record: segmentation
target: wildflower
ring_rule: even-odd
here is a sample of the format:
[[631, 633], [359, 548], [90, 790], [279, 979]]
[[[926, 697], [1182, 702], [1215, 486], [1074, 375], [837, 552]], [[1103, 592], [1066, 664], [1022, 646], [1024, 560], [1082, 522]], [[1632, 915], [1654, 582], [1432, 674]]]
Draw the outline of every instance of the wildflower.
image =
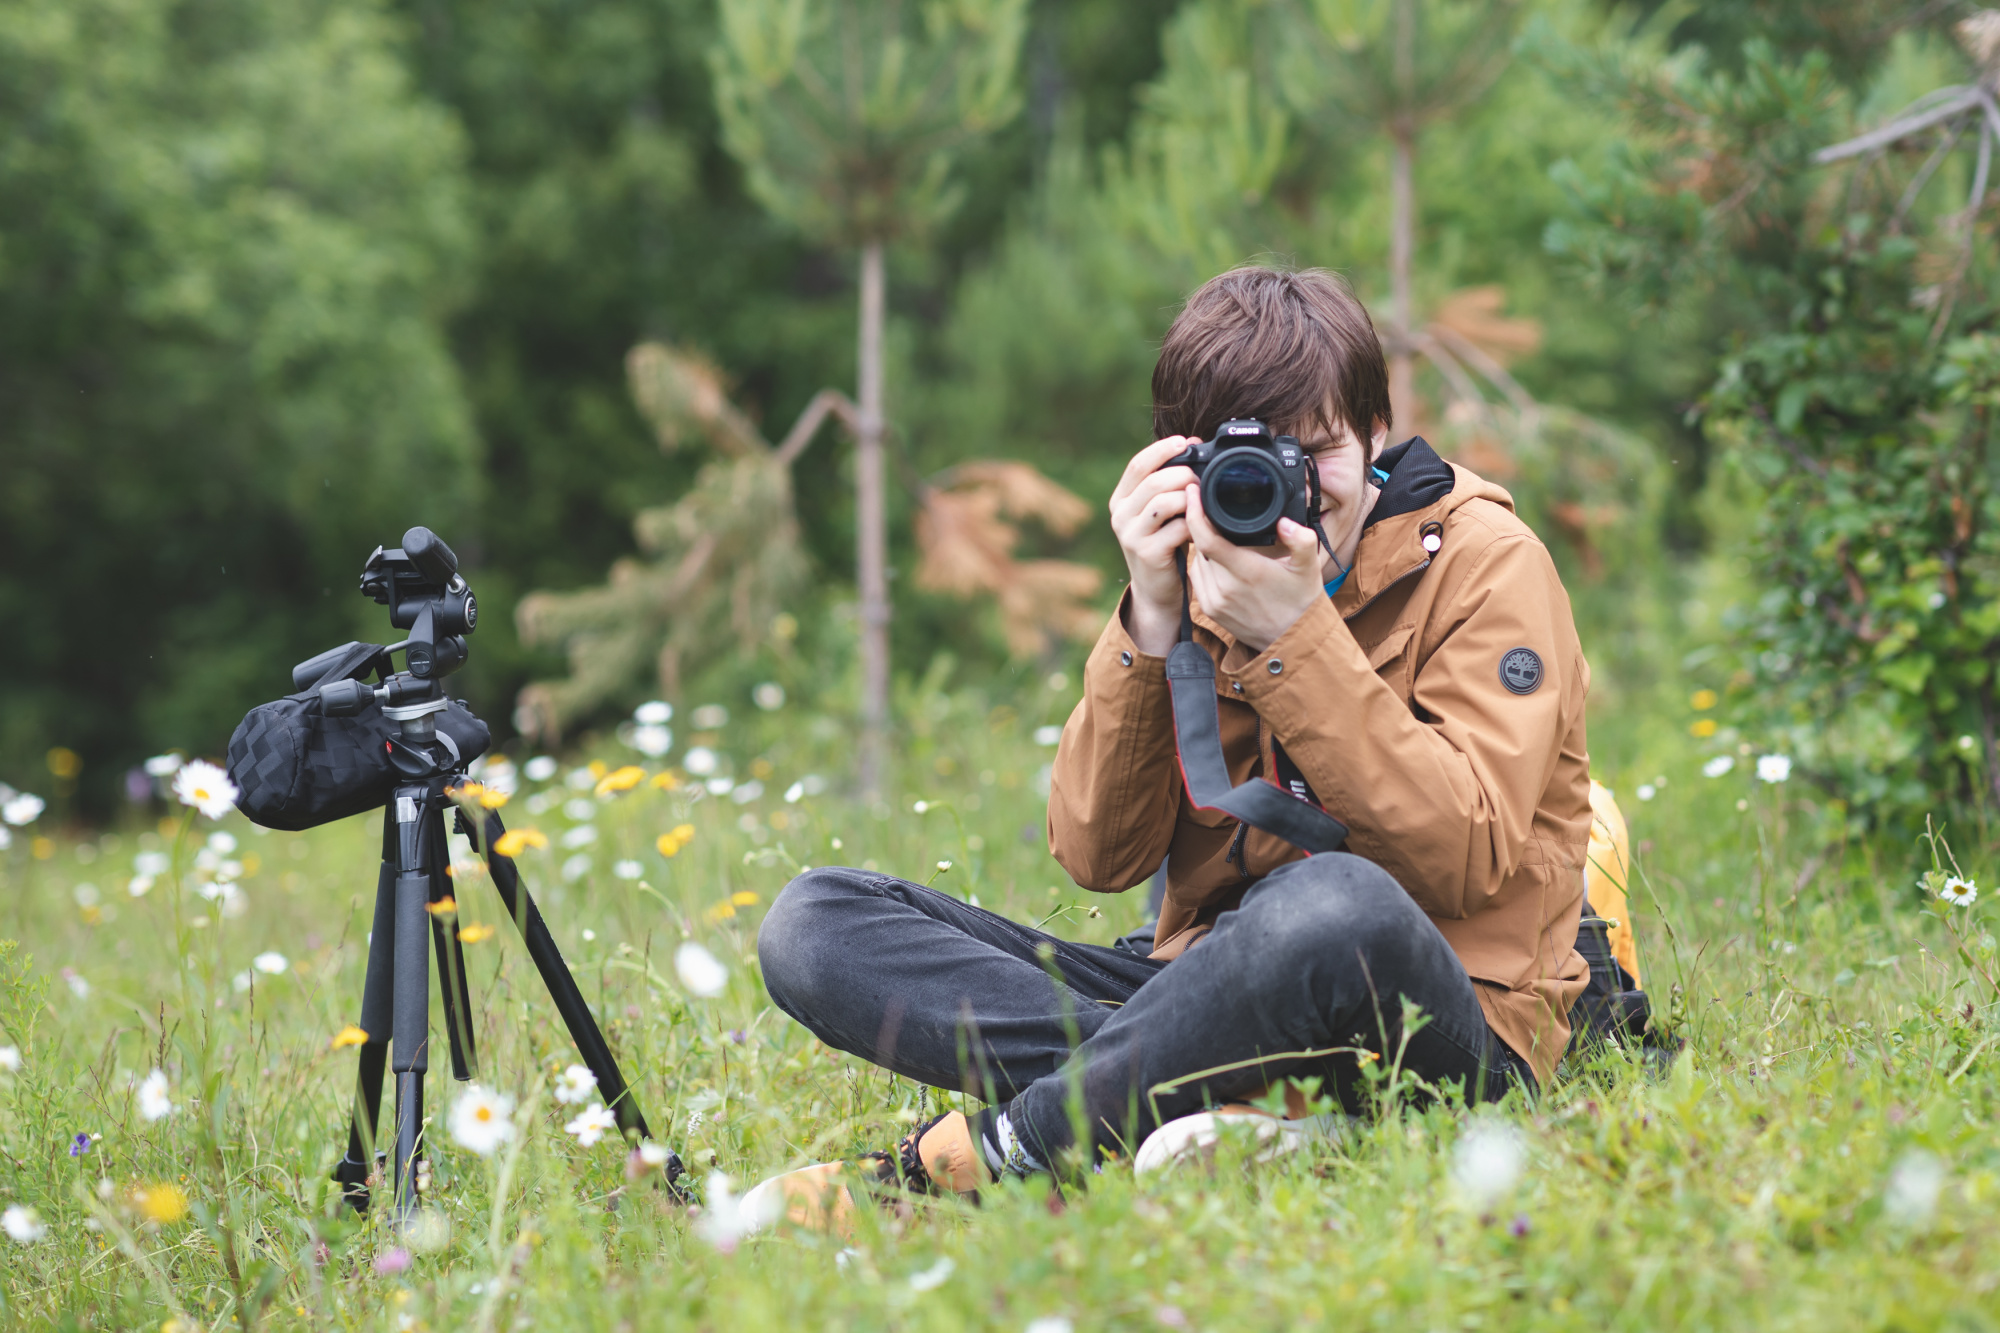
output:
[[1531, 1228], [1528, 1216], [1524, 1213], [1517, 1213], [1509, 1226], [1509, 1234], [1517, 1239], [1522, 1238], [1529, 1234]]
[[21, 1053], [18, 1047], [14, 1045], [0, 1046], [0, 1070], [9, 1073], [14, 1073], [20, 1070], [23, 1062]]
[[1454, 1155], [1452, 1178], [1463, 1195], [1477, 1207], [1484, 1208], [1509, 1192], [1518, 1179], [1525, 1164], [1526, 1149], [1519, 1132], [1508, 1126], [1495, 1123], [1486, 1123], [1473, 1126], [1460, 1140]]
[[659, 837], [656, 842], [656, 847], [662, 856], [672, 858], [690, 842], [696, 834], [692, 824], [681, 824]]
[[941, 859], [935, 863], [937, 871], [941, 873], [950, 871], [953, 867], [953, 862], [948, 859]]
[[440, 899], [426, 904], [426, 911], [435, 917], [455, 917], [457, 910], [455, 897], [448, 895]]
[[494, 810], [504, 807], [511, 798], [511, 792], [488, 783], [478, 797], [478, 803], [483, 809]]
[[405, 1272], [412, 1266], [413, 1258], [409, 1249], [399, 1246], [392, 1246], [381, 1253], [374, 1262], [374, 1270], [378, 1275], [391, 1276]]
[[707, 704], [695, 708], [690, 715], [690, 720], [695, 729], [707, 731], [720, 729], [728, 724], [730, 714], [727, 708], [719, 704]]
[[1758, 758], [1756, 765], [1756, 777], [1767, 784], [1778, 784], [1787, 781], [1790, 775], [1793, 761], [1789, 756], [1778, 754], [1768, 754]]
[[[729, 792], [733, 801], [739, 804], [746, 804], [757, 799], [763, 795], [764, 787], [760, 780], [753, 779], [735, 787], [731, 791], [726, 785], [724, 790]], [[719, 781], [727, 783], [729, 779], [716, 779]], [[715, 783], [711, 782], [711, 790]]]
[[188, 1213], [188, 1200], [184, 1191], [172, 1183], [153, 1183], [136, 1188], [132, 1196], [133, 1205], [150, 1221], [163, 1225], [178, 1221]]
[[289, 969], [289, 960], [282, 954], [275, 951], [267, 951], [255, 956], [252, 965], [257, 971], [269, 975], [279, 975]]
[[595, 1091], [598, 1081], [596, 1075], [585, 1065], [573, 1064], [568, 1066], [558, 1078], [554, 1094], [558, 1102], [566, 1104], [580, 1104]]
[[446, 795], [458, 801], [475, 802], [484, 794], [486, 789], [482, 783], [474, 781], [469, 781], [447, 790]]
[[647, 776], [644, 769], [636, 765], [626, 765], [608, 773], [596, 783], [594, 792], [596, 796], [602, 797], [611, 794], [625, 792], [639, 785]]
[[74, 996], [79, 1000], [88, 998], [92, 989], [89, 981], [72, 968], [64, 967], [59, 974], [68, 986]]
[[156, 1122], [170, 1115], [177, 1109], [171, 1100], [168, 1080], [163, 1070], [156, 1068], [149, 1072], [138, 1088], [139, 1111], [147, 1122]]
[[1962, 734], [1957, 740], [1956, 745], [1962, 752], [1970, 753], [1975, 750], [1977, 743], [1971, 734]]
[[1062, 726], [1054, 724], [1037, 727], [1034, 733], [1033, 738], [1035, 743], [1040, 746], [1048, 747], [1057, 745], [1060, 741], [1062, 733]]
[[1695, 720], [1689, 727], [1689, 733], [1699, 739], [1706, 739], [1715, 735], [1719, 728], [1715, 719], [1706, 717]]
[[671, 721], [673, 714], [672, 704], [664, 701], [652, 700], [641, 704], [633, 713], [634, 720], [642, 726], [662, 726]]
[[598, 840], [599, 832], [593, 824], [581, 824], [566, 831], [560, 839], [561, 846], [567, 849], [574, 849], [591, 845]]
[[564, 1125], [565, 1131], [574, 1136], [582, 1147], [594, 1147], [603, 1137], [606, 1132], [615, 1128], [616, 1122], [614, 1114], [601, 1104], [594, 1104]]
[[643, 725], [632, 729], [628, 744], [649, 758], [660, 758], [671, 750], [673, 742], [673, 732], [669, 727], [654, 725]]
[[673, 790], [679, 786], [678, 776], [670, 769], [666, 769], [655, 775], [648, 784], [652, 788], [662, 790]]
[[710, 794], [719, 796], [728, 794], [735, 785], [734, 780], [730, 777], [725, 775], [708, 779], [703, 785]]
[[1637, 798], [1642, 802], [1650, 802], [1657, 794], [1657, 788], [1651, 783], [1642, 783], [1636, 789]]
[[1726, 754], [1716, 756], [1707, 761], [1702, 768], [1703, 775], [1710, 778], [1718, 778], [1730, 772], [1736, 763], [1734, 757]]
[[930, 807], [930, 803], [925, 800], [916, 800], [912, 806], [912, 811], [917, 814], [921, 815], [926, 813]]
[[204, 760], [192, 760], [182, 766], [174, 776], [173, 793], [181, 803], [195, 808], [210, 819], [220, 819], [233, 808], [239, 795], [238, 789], [221, 767]]
[[9, 1205], [0, 1216], [0, 1225], [11, 1239], [20, 1244], [26, 1245], [38, 1242], [46, 1236], [47, 1228], [34, 1208], [19, 1204]]
[[491, 938], [496, 932], [495, 927], [489, 924], [476, 923], [463, 926], [458, 932], [458, 939], [464, 943], [475, 944]]
[[636, 1180], [665, 1166], [672, 1154], [664, 1145], [649, 1140], [639, 1144], [628, 1157], [626, 1164], [627, 1179]]
[[909, 1280], [910, 1289], [914, 1292], [920, 1293], [934, 1290], [948, 1280], [955, 1269], [955, 1262], [948, 1256], [942, 1256], [931, 1266], [912, 1274]]
[[549, 839], [538, 830], [530, 828], [520, 828], [507, 831], [492, 844], [492, 851], [499, 856], [515, 857], [528, 848], [547, 848]]
[[1073, 1333], [1073, 1323], [1068, 1317], [1060, 1315], [1049, 1315], [1038, 1317], [1030, 1321], [1025, 1327], [1024, 1333]]
[[560, 875], [565, 883], [572, 883], [589, 873], [592, 868], [592, 862], [588, 853], [579, 853], [565, 860], [560, 868]]
[[1921, 1149], [1911, 1149], [1902, 1156], [1893, 1170], [1884, 1195], [1884, 1214], [1892, 1223], [1919, 1230], [1929, 1226], [1946, 1178], [1945, 1164], [1936, 1156]]
[[481, 1156], [489, 1156], [517, 1133], [510, 1117], [515, 1104], [512, 1098], [473, 1083], [457, 1099], [450, 1112], [449, 1125], [453, 1137], [463, 1146]]
[[612, 869], [614, 876], [622, 880], [631, 881], [640, 879], [643, 874], [643, 867], [638, 861], [627, 859], [622, 859], [614, 863]]
[[749, 906], [757, 904], [760, 900], [760, 895], [754, 891], [746, 890], [739, 890], [732, 894], [729, 901], [735, 906]]
[[1976, 901], [1978, 894], [1978, 886], [1971, 880], [1954, 876], [1946, 877], [1943, 885], [1938, 891], [1940, 898], [1955, 906], [1970, 906]]
[[148, 758], [142, 766], [148, 776], [155, 778], [163, 778], [171, 776], [184, 764], [184, 757], [176, 753], [166, 753]]
[[546, 781], [554, 776], [558, 769], [558, 762], [551, 756], [538, 756], [528, 760], [523, 766], [522, 772], [529, 780], [537, 783]]
[[719, 758], [713, 750], [704, 746], [698, 746], [691, 749], [684, 755], [682, 763], [688, 773], [693, 776], [704, 778], [714, 774], [719, 766]]
[[786, 702], [786, 693], [782, 685], [775, 682], [762, 682], [752, 689], [752, 698], [757, 707], [767, 712], [781, 709]]
[[724, 1254], [733, 1252], [741, 1238], [777, 1220], [775, 1214], [783, 1205], [782, 1199], [774, 1195], [769, 1198], [770, 1207], [753, 1204], [748, 1207], [734, 1195], [729, 1177], [720, 1172], [712, 1172], [707, 1180], [702, 1211], [696, 1225], [697, 1233]]
[[1718, 694], [1712, 689], [1704, 688], [1696, 691], [1690, 696], [1690, 707], [1696, 711], [1706, 711], [1715, 707], [1718, 701]]
[[331, 1048], [336, 1050], [364, 1044], [369, 1040], [369, 1034], [357, 1025], [349, 1024], [339, 1031], [332, 1039]]
[[712, 998], [722, 993], [727, 984], [728, 973], [726, 967], [700, 944], [694, 941], [687, 941], [680, 946], [675, 955], [676, 970], [680, 980], [690, 993], [701, 998]]
[[79, 1132], [73, 1137], [67, 1154], [73, 1158], [83, 1156], [89, 1152], [92, 1142], [92, 1136], [87, 1132]]
[[579, 797], [567, 801], [562, 808], [565, 816], [574, 822], [585, 823], [596, 818], [597, 806], [593, 801], [587, 798]]
[[27, 825], [39, 817], [46, 807], [42, 798], [28, 793], [18, 793], [0, 804], [0, 819], [4, 819], [5, 823], [18, 827]]

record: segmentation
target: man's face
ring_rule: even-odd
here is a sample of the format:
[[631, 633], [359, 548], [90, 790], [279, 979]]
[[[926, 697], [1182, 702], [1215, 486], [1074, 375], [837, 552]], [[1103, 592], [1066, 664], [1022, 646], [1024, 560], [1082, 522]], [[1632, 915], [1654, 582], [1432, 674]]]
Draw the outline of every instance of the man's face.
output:
[[1337, 540], [1348, 528], [1366, 493], [1367, 473], [1364, 449], [1350, 427], [1340, 422], [1331, 433], [1325, 425], [1316, 423], [1299, 434], [1302, 446], [1312, 458], [1318, 471], [1322, 497], [1323, 525], [1332, 539]]

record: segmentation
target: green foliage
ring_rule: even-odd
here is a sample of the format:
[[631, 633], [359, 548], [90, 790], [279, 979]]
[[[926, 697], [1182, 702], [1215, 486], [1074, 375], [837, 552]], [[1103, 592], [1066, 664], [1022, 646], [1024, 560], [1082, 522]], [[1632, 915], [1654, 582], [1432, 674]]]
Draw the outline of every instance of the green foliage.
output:
[[775, 214], [820, 240], [849, 247], [925, 234], [953, 212], [964, 196], [951, 179], [954, 151], [1002, 126], [1020, 110], [1015, 71], [1026, 24], [1026, 0], [924, 0], [920, 3], [870, 3], [865, 0], [722, 0], [720, 37], [710, 61], [725, 144], [744, 166], [751, 191]]
[[1744, 488], [1757, 598], [1724, 619], [1737, 669], [1730, 681], [1737, 727], [1720, 736], [1793, 753], [1828, 793], [1868, 818], [1911, 819], [1939, 801], [1997, 794], [2000, 630], [2000, 542], [1990, 441], [1995, 374], [1990, 236], [1940, 216], [1950, 177], [1915, 168], [1934, 143], [1908, 143], [1899, 154], [1831, 172], [1812, 169], [1810, 155], [1843, 136], [1849, 100], [1819, 52], [1790, 59], [1757, 41], [1745, 46], [1740, 73], [1714, 67], [1692, 51], [1654, 74], [1633, 58], [1575, 61], [1570, 72], [1630, 116], [1637, 143], [1594, 179], [1571, 167], [1573, 214], [1550, 239], [1645, 309], [1660, 312], [1726, 287], [1743, 322], [1717, 348], [1716, 376], [1700, 408], [1705, 431], [1727, 453], [1730, 483]]
[[108, 0], [9, 0], [0, 14], [0, 363], [5, 363], [0, 458], [0, 614], [11, 647], [0, 659], [0, 757], [26, 781], [46, 747], [67, 744], [94, 761], [83, 776], [104, 796], [120, 775], [98, 759], [132, 759], [176, 743], [218, 749], [248, 703], [285, 687], [288, 665], [360, 629], [352, 580], [370, 548], [420, 519], [450, 530], [477, 496], [476, 448], [441, 322], [464, 291], [469, 226], [459, 174], [463, 143], [450, 120], [412, 97], [390, 25], [372, 4], [201, 0], [165, 5]]

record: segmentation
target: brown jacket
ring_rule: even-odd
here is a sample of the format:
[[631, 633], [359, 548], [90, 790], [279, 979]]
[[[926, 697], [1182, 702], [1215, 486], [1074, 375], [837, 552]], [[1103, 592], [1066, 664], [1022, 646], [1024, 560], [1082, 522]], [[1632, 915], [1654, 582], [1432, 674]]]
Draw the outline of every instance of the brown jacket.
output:
[[[1569, 1036], [1567, 1013], [1589, 976], [1575, 945], [1584, 891], [1584, 854], [1591, 822], [1585, 716], [1588, 676], [1565, 591], [1543, 543], [1515, 516], [1510, 495], [1463, 468], [1442, 464], [1420, 439], [1384, 457], [1397, 471], [1429, 469], [1432, 496], [1400, 497], [1411, 509], [1372, 521], [1359, 544], [1353, 572], [1334, 598], [1316, 604], [1265, 652], [1252, 653], [1195, 607], [1196, 638], [1216, 660], [1223, 746], [1233, 782], [1275, 772], [1274, 737], [1324, 808], [1351, 827], [1346, 849], [1385, 868], [1428, 914], [1467, 969], [1492, 1028], [1547, 1084]], [[1163, 659], [1140, 654], [1127, 634], [1120, 605], [1086, 663], [1084, 696], [1067, 723], [1053, 768], [1048, 820], [1051, 851], [1081, 887], [1117, 893], [1141, 883], [1169, 858], [1155, 956], [1177, 957], [1262, 875], [1304, 853], [1261, 830], [1243, 830], [1231, 816], [1191, 807], [1179, 773]], [[1510, 657], [1516, 669], [1511, 688], [1501, 668]], [[1540, 671], [1515, 649], [1532, 649]]]

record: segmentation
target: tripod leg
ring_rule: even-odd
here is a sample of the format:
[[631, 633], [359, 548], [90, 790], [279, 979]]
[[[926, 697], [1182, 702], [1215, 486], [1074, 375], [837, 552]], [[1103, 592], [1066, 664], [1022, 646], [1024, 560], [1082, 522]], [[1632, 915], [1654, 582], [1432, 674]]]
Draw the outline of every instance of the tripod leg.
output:
[[[439, 970], [439, 989], [454, 1078], [462, 1083], [476, 1076], [476, 1054], [471, 1027], [471, 1006], [463, 952], [455, 920], [448, 916], [432, 915], [431, 932]], [[441, 813], [434, 811], [426, 818], [427, 859], [432, 894], [441, 894], [454, 882], [445, 872], [449, 862], [449, 846]]]
[[344, 1199], [358, 1212], [365, 1212], [369, 1203], [368, 1178], [372, 1170], [385, 1062], [387, 1058], [392, 1009], [391, 972], [394, 945], [393, 874], [387, 845], [393, 832], [385, 815], [385, 857], [379, 874], [359, 1024], [366, 1037], [358, 1052], [359, 1064], [355, 1101], [350, 1114], [348, 1147], [344, 1158], [336, 1166], [331, 1177], [341, 1185]]
[[[505, 830], [497, 811], [488, 814], [485, 826], [490, 874], [506, 908], [521, 931], [527, 948], [584, 1062], [597, 1078], [599, 1092], [616, 1116], [621, 1132], [652, 1137], [636, 1098], [621, 1075], [611, 1051], [531, 897], [520, 884], [518, 871], [511, 859], [492, 853], [492, 845]], [[665, 1165], [669, 1184], [685, 1170], [676, 1154]]]
[[397, 787], [392, 807], [398, 817], [393, 974], [393, 1068], [396, 1074], [396, 1142], [394, 1163], [397, 1213], [407, 1217], [417, 1205], [416, 1181], [423, 1102], [422, 1081], [428, 1066], [429, 933], [427, 927], [430, 878], [424, 868], [421, 815], [427, 800], [426, 787]]

